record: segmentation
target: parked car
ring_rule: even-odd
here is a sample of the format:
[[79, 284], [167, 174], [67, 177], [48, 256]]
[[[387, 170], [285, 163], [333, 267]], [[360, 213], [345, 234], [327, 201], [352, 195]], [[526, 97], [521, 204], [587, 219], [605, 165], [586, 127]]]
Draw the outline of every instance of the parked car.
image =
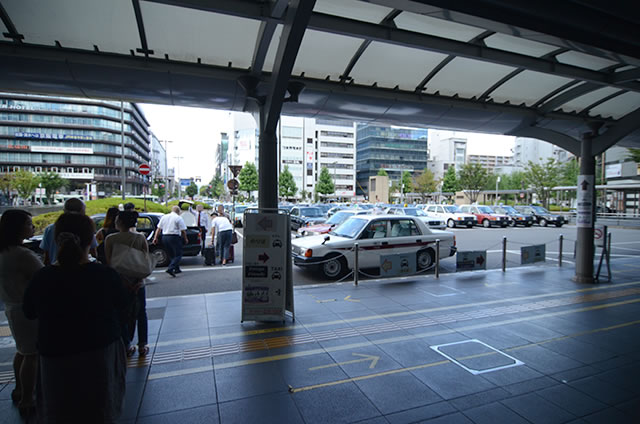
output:
[[500, 205], [496, 206], [492, 206], [493, 210], [499, 213], [507, 215], [509, 218], [509, 225], [512, 226], [522, 225], [523, 226], [528, 227], [532, 226], [534, 221], [532, 215], [525, 215], [518, 212], [514, 207], [505, 205]]
[[242, 227], [243, 225], [243, 219], [244, 211], [250, 206], [244, 205], [237, 205], [236, 207], [235, 205], [233, 220], [234, 227]]
[[449, 228], [454, 228], [458, 226], [465, 226], [471, 228], [478, 223], [475, 215], [461, 212], [457, 205], [427, 205], [424, 210], [428, 216], [444, 220]]
[[295, 206], [290, 210], [291, 224], [291, 231], [297, 231], [300, 227], [309, 226], [325, 222], [325, 216], [321, 209], [316, 207], [304, 206]]
[[422, 221], [426, 223], [430, 228], [439, 229], [446, 229], [446, 221], [436, 217], [431, 217], [425, 212], [421, 209], [414, 207], [393, 207], [393, 206], [386, 209], [384, 213], [388, 214], [399, 215], [406, 215], [419, 217]]
[[328, 217], [332, 217], [333, 215], [339, 211], [346, 209], [346, 207], [342, 206], [335, 206], [328, 210], [327, 215]]
[[553, 214], [543, 207], [539, 206], [529, 205], [531, 206], [515, 206], [516, 210], [522, 214], [531, 216], [536, 223], [541, 226], [545, 227], [551, 223], [557, 227], [562, 227], [566, 222], [564, 217], [560, 215]]
[[494, 226], [507, 227], [509, 223], [509, 219], [507, 215], [496, 213], [493, 209], [488, 206], [482, 205], [461, 205], [460, 210], [464, 213], [470, 213], [476, 216], [478, 225], [481, 225], [487, 228]]
[[419, 217], [391, 215], [359, 215], [351, 217], [327, 234], [298, 238], [292, 241], [292, 251], [295, 265], [320, 271], [327, 279], [338, 279], [354, 267], [354, 243], [359, 243], [359, 268], [380, 270], [380, 256], [395, 254], [415, 254], [417, 269], [422, 270], [433, 266], [435, 259], [435, 240], [440, 239], [440, 257], [444, 258], [455, 255], [456, 250], [455, 235], [451, 232], [430, 229]]
[[[149, 251], [157, 258], [157, 266], [162, 267], [169, 265], [169, 256], [162, 242], [162, 237], [157, 245], [151, 244], [158, 224], [163, 214], [159, 213], [150, 213], [140, 212], [139, 215], [136, 228], [137, 231], [144, 234], [149, 244]], [[183, 256], [197, 256], [200, 252], [202, 243], [200, 231], [198, 227], [188, 226], [187, 231], [188, 244], [183, 245]], [[106, 214], [97, 214], [90, 217], [93, 219], [97, 229], [101, 228]]]
[[368, 214], [371, 212], [366, 210], [346, 209], [337, 212], [326, 221], [322, 223], [314, 225], [302, 227], [298, 228], [298, 236], [305, 236], [322, 234], [326, 234], [334, 228], [341, 224], [349, 218], [355, 215], [363, 215]]

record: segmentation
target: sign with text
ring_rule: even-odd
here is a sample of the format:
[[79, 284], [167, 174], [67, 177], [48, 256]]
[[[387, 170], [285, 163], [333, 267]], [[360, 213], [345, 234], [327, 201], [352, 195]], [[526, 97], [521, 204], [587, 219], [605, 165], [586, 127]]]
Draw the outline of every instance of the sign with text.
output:
[[579, 175], [577, 185], [577, 203], [576, 226], [579, 227], [588, 228], [592, 227], [594, 223], [593, 210], [594, 184], [594, 175]]
[[608, 230], [606, 225], [596, 225], [594, 231], [594, 238], [595, 246], [598, 247], [605, 247], [606, 240], [607, 236], [606, 237], [607, 233]]
[[416, 270], [416, 254], [396, 254], [394, 255], [386, 255], [380, 257], [380, 277], [386, 277], [403, 276], [415, 274]]
[[484, 270], [486, 270], [487, 255], [486, 251], [458, 251], [456, 255], [456, 271]]
[[244, 217], [242, 301], [242, 321], [248, 320], [255, 321], [280, 321], [284, 319], [286, 293], [287, 269], [287, 261], [289, 253], [287, 249], [287, 230], [289, 232], [288, 215], [273, 213], [249, 213], [245, 212]]
[[544, 244], [537, 245], [525, 246], [521, 247], [521, 264], [529, 264], [539, 262], [544, 262], [545, 258], [546, 248]]

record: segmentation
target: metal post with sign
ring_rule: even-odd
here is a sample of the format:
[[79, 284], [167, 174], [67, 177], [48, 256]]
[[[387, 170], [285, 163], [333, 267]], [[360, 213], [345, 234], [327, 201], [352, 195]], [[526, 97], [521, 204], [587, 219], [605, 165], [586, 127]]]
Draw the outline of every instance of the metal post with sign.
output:
[[597, 225], [594, 231], [594, 235], [595, 247], [599, 247], [602, 249], [595, 277], [595, 281], [600, 281], [600, 277], [603, 260], [606, 262], [608, 273], [607, 278], [607, 282], [611, 282], [611, 274], [609, 257], [610, 253], [610, 244], [608, 242], [610, 235], [608, 232], [608, 227], [605, 225]]
[[[141, 175], [145, 176], [149, 175], [151, 171], [149, 165], [144, 163], [140, 164], [138, 170]], [[144, 212], [147, 212], [146, 197], [146, 184], [143, 184], [143, 188], [144, 206]]]
[[274, 209], [252, 209], [244, 210], [243, 266], [242, 295], [242, 316], [241, 321], [285, 321], [285, 311], [289, 310], [294, 318], [293, 301], [293, 285], [290, 277], [291, 255], [287, 249], [290, 235], [290, 225], [288, 213]]

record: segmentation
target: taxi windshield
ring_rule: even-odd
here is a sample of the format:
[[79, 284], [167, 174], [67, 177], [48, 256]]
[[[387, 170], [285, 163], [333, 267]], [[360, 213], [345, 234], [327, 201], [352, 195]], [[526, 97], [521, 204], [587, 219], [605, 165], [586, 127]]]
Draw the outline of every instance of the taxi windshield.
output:
[[449, 213], [460, 213], [460, 211], [458, 207], [456, 206], [444, 206], [445, 210]]
[[355, 238], [359, 234], [363, 227], [367, 224], [368, 220], [353, 217], [348, 219], [343, 223], [334, 230], [328, 234], [349, 238]]
[[333, 216], [326, 221], [326, 224], [333, 225], [337, 225], [341, 224], [354, 214], [353, 212], [339, 211], [341, 212], [336, 212]]
[[479, 211], [483, 213], [490, 214], [494, 213], [490, 207], [486, 206], [478, 206]]
[[420, 209], [416, 208], [404, 208], [404, 212], [406, 215], [413, 216], [426, 216], [426, 213]]

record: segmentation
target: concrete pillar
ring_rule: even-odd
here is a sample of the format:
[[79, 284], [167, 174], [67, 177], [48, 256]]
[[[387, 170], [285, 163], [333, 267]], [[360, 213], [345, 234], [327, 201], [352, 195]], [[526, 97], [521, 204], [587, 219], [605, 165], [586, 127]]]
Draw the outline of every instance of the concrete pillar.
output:
[[259, 143], [259, 163], [258, 178], [259, 182], [258, 207], [263, 208], [278, 208], [278, 169], [277, 146], [277, 141], [276, 134], [264, 130], [260, 132]]
[[[582, 283], [594, 283], [594, 232], [595, 210], [595, 184], [588, 188], [592, 191], [592, 202], [591, 221], [590, 225], [582, 226], [578, 224], [577, 229], [576, 261], [575, 274], [575, 281]], [[592, 133], [585, 133], [581, 142], [580, 169], [580, 176], [593, 176], [592, 181], [595, 181], [595, 158], [592, 154], [592, 140], [596, 134]], [[578, 205], [578, 212], [580, 209], [580, 205]]]

